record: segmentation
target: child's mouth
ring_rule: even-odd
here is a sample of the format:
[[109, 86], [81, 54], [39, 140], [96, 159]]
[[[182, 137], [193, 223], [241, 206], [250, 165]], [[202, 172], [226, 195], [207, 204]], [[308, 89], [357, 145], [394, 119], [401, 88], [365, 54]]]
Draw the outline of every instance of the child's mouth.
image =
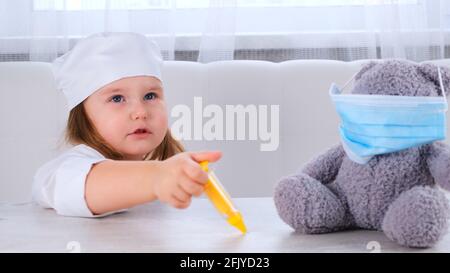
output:
[[144, 138], [150, 135], [151, 133], [148, 129], [144, 128], [138, 128], [140, 129], [136, 129], [133, 133], [129, 134], [130, 136], [139, 137], [139, 138], [144, 137]]

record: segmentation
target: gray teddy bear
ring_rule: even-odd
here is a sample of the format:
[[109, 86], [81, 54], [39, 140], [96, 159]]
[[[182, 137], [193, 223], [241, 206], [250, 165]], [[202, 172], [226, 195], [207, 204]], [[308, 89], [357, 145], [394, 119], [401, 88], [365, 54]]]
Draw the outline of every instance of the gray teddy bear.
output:
[[[334, 146], [305, 165], [297, 174], [282, 178], [275, 188], [274, 201], [279, 215], [283, 221], [299, 232], [309, 234], [327, 233], [347, 229], [366, 229], [383, 231], [388, 238], [403, 246], [424, 248], [433, 246], [446, 232], [450, 209], [449, 202], [439, 187], [450, 191], [450, 148], [442, 142], [437, 141], [432, 143], [406, 149], [396, 152], [376, 155], [365, 164], [355, 163], [347, 156], [341, 144]], [[362, 67], [356, 76], [352, 94], [407, 96], [442, 96], [438, 74], [438, 67], [431, 64], [420, 64], [399, 60], [390, 60], [382, 62], [371, 62]], [[450, 70], [441, 67], [441, 73], [446, 94], [450, 89]]]

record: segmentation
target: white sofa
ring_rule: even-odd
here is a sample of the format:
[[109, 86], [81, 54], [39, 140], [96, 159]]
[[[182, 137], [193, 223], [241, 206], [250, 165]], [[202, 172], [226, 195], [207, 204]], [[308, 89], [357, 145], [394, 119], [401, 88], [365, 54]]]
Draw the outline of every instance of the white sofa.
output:
[[[190, 150], [220, 149], [225, 153], [220, 163], [214, 164], [218, 177], [233, 197], [271, 196], [274, 185], [280, 177], [294, 172], [312, 157], [339, 141], [337, 130], [338, 118], [328, 96], [328, 89], [332, 81], [342, 85], [367, 61], [345, 62], [322, 60], [299, 60], [280, 63], [256, 61], [230, 61], [205, 64], [173, 61], [165, 62], [163, 70], [163, 77], [170, 118], [170, 122], [180, 121], [181, 116], [175, 117], [171, 116], [171, 110], [180, 109], [180, 105], [188, 105], [194, 115], [194, 97], [201, 97], [204, 107], [215, 104], [226, 114], [226, 105], [252, 105], [258, 109], [265, 105], [279, 105], [279, 145], [275, 151], [261, 151], [261, 141], [253, 140], [207, 141], [203, 135], [197, 140], [184, 141], [185, 146]], [[0, 122], [1, 126], [0, 145], [0, 202], [20, 202], [30, 200], [32, 177], [39, 166], [67, 148], [63, 146], [58, 147], [57, 142], [61, 139], [67, 116], [64, 97], [56, 91], [49, 64], [33, 62], [0, 63]], [[450, 66], [450, 60], [433, 61], [446, 66]], [[202, 124], [204, 126], [209, 118], [205, 118]]]

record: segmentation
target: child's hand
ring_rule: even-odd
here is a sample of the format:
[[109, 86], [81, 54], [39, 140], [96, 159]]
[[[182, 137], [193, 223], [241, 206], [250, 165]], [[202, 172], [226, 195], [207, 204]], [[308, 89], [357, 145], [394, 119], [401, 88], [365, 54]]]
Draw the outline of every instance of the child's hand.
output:
[[158, 199], [163, 202], [167, 203], [176, 208], [182, 209], [187, 208], [190, 204], [192, 196], [199, 196], [203, 193], [204, 185], [208, 180], [208, 174], [203, 170], [199, 164], [199, 162], [206, 160], [213, 163], [221, 158], [221, 152], [216, 151], [214, 152], [191, 152], [181, 153], [161, 162], [159, 179], [155, 182], [153, 191]]

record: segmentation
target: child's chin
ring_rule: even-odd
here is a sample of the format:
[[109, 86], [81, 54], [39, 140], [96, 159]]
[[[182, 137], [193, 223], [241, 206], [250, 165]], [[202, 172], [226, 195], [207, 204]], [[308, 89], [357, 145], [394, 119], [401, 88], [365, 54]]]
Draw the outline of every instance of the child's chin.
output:
[[[152, 151], [151, 146], [151, 145], [146, 144], [148, 145], [137, 145], [134, 147], [126, 150], [125, 153], [130, 156], [136, 156], [145, 155]], [[139, 146], [140, 147], [136, 147], [137, 146]]]

